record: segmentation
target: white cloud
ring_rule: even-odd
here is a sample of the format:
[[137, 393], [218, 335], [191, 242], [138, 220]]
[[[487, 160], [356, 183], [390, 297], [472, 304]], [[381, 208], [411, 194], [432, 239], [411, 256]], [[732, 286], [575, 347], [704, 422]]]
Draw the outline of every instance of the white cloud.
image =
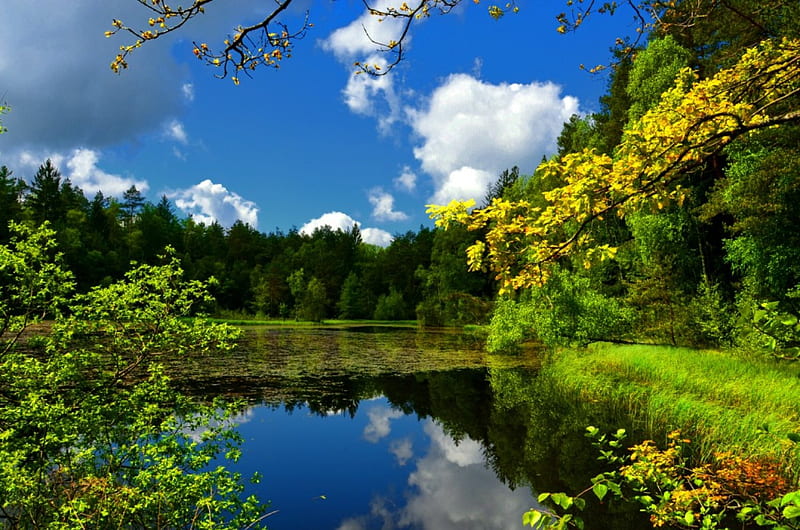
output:
[[[325, 39], [320, 42], [322, 48], [334, 54], [346, 67], [350, 73], [347, 84], [343, 91], [345, 102], [352, 112], [376, 118], [381, 132], [386, 133], [401, 117], [402, 107], [399, 95], [395, 89], [392, 76], [388, 73], [382, 76], [371, 76], [353, 71], [353, 62], [358, 61], [385, 69], [388, 64], [385, 58], [379, 51], [381, 47], [376, 43], [386, 43], [400, 38], [403, 26], [403, 19], [387, 17], [381, 22], [378, 17], [365, 10], [360, 16], [349, 24], [334, 31]], [[391, 2], [382, 1], [372, 5], [376, 9], [385, 9]], [[408, 46], [411, 37], [407, 36], [403, 46]]]
[[244, 199], [237, 194], [229, 191], [223, 185], [214, 183], [207, 179], [190, 188], [169, 192], [166, 197], [174, 200], [176, 207], [186, 213], [191, 214], [196, 223], [211, 224], [215, 221], [226, 227], [230, 227], [239, 220], [257, 229], [258, 221], [258, 209], [255, 203]]
[[366, 243], [382, 247], [386, 247], [390, 245], [394, 237], [389, 232], [375, 228], [365, 228], [361, 230], [362, 240]]
[[414, 456], [412, 443], [409, 438], [404, 438], [400, 440], [394, 440], [390, 443], [389, 452], [394, 455], [399, 466], [403, 466]]
[[[404, 19], [387, 17], [381, 22], [379, 17], [371, 15], [366, 9], [358, 18], [346, 26], [339, 28], [330, 34], [328, 38], [321, 42], [323, 49], [333, 52], [340, 61], [347, 62], [359, 56], [370, 55], [381, 48], [374, 42], [387, 43], [393, 40], [398, 40], [402, 32]], [[371, 7], [382, 11], [394, 3], [383, 0], [374, 3]]]
[[562, 96], [560, 87], [552, 83], [508, 84], [492, 84], [483, 82], [467, 74], [450, 75], [431, 95], [427, 107], [422, 109], [409, 109], [407, 113], [410, 125], [423, 142], [414, 149], [414, 156], [420, 161], [422, 169], [433, 177], [435, 189], [433, 200], [441, 203], [456, 198], [473, 198], [480, 202], [488, 185], [502, 170], [516, 165], [532, 171], [544, 155], [556, 149], [555, 142], [564, 122], [573, 114], [578, 112], [578, 100], [570, 96]]
[[375, 443], [389, 435], [391, 429], [390, 420], [399, 418], [405, 415], [403, 412], [386, 406], [376, 406], [367, 411], [369, 422], [363, 432], [363, 436], [368, 442]]
[[195, 96], [194, 91], [194, 85], [188, 82], [181, 85], [181, 93], [187, 102], [192, 102]]
[[[384, 134], [388, 134], [391, 128], [400, 118], [402, 106], [400, 99], [394, 88], [391, 74], [377, 77], [352, 72], [343, 93], [346, 105], [355, 113], [375, 118], [378, 123], [379, 131]], [[387, 64], [384, 59], [376, 56], [370, 56], [367, 61], [374, 64], [381, 64], [384, 68]]]
[[400, 221], [408, 219], [408, 215], [403, 212], [394, 210], [394, 197], [390, 194], [385, 192], [379, 188], [375, 188], [369, 192], [368, 200], [373, 206], [373, 210], [372, 215], [375, 219], [383, 221]]
[[438, 181], [436, 190], [430, 201], [435, 204], [446, 204], [453, 200], [462, 200], [475, 199], [478, 203], [485, 194], [494, 177], [493, 173], [465, 166], [451, 172]]
[[186, 145], [188, 142], [188, 136], [183, 125], [180, 121], [174, 119], [165, 125], [165, 132], [166, 136], [182, 144]]
[[124, 192], [132, 186], [136, 186], [139, 191], [145, 193], [149, 188], [148, 181], [112, 174], [107, 172], [98, 167], [100, 156], [98, 151], [86, 148], [80, 148], [63, 153], [56, 152], [45, 154], [39, 154], [29, 151], [20, 151], [16, 156], [16, 163], [9, 164], [25, 169], [32, 175], [44, 161], [49, 159], [62, 175], [62, 177], [70, 180], [73, 185], [80, 188], [88, 198], [93, 197], [99, 190], [106, 196], [112, 196], [121, 197]]
[[361, 232], [362, 240], [366, 243], [384, 247], [388, 246], [391, 242], [393, 238], [388, 232], [377, 228], [362, 228], [360, 223], [345, 213], [337, 211], [333, 211], [324, 214], [318, 218], [313, 219], [304, 224], [299, 231], [302, 234], [311, 235], [316, 229], [328, 226], [334, 231], [339, 230], [346, 231], [352, 229], [353, 225], [358, 226]]
[[394, 180], [395, 186], [408, 192], [412, 192], [416, 187], [417, 175], [413, 172], [409, 166], [404, 166], [400, 176], [399, 176]]
[[318, 218], [313, 219], [304, 224], [299, 231], [301, 234], [312, 235], [315, 230], [327, 226], [334, 230], [348, 231], [352, 229], [354, 225], [359, 226], [360, 224], [347, 214], [337, 211], [333, 211], [324, 214]]

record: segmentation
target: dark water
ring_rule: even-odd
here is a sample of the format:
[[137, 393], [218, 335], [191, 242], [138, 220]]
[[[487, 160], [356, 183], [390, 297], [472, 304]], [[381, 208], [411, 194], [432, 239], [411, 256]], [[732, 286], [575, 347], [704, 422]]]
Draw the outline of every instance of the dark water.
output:
[[[266, 521], [271, 529], [522, 529], [521, 515], [536, 504], [537, 491], [581, 491], [597, 471], [595, 451], [582, 435], [585, 425], [602, 423], [602, 418], [575, 417], [574, 408], [537, 386], [538, 352], [529, 352], [516, 356], [491, 356], [484, 353], [481, 341], [458, 333], [387, 329], [314, 329], [298, 330], [250, 329], [240, 349], [230, 356], [187, 360], [173, 366], [187, 391], [199, 394], [244, 397], [249, 405], [237, 420], [245, 442], [239, 468], [246, 476], [257, 470], [263, 475], [262, 483], [251, 488], [277, 512]], [[587, 528], [649, 528], [639, 514], [627, 508], [591, 504], [584, 516]]]

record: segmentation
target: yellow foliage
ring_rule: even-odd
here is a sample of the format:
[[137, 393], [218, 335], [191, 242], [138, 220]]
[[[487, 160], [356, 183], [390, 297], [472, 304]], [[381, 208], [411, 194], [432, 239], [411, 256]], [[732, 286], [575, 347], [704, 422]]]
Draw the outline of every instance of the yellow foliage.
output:
[[586, 228], [593, 221], [613, 211], [620, 217], [644, 209], [661, 209], [672, 203], [682, 204], [688, 193], [679, 181], [735, 138], [752, 130], [800, 118], [797, 110], [782, 114], [775, 110], [800, 91], [800, 39], [785, 39], [779, 42], [766, 41], [744, 53], [736, 65], [718, 72], [712, 77], [700, 81], [691, 69], [680, 71], [674, 87], [663, 94], [659, 104], [627, 128], [613, 158], [589, 149], [541, 163], [536, 175], [562, 184], [542, 194], [547, 206], [538, 209], [523, 201], [511, 202], [496, 198], [488, 207], [467, 213], [474, 204], [454, 202], [446, 206], [428, 206], [428, 212], [443, 228], [456, 221], [473, 230], [487, 229], [485, 242], [467, 251], [470, 269], [490, 268], [501, 283], [501, 292], [541, 284], [547, 280], [550, 266], [560, 258], [587, 249], [584, 265], [589, 266], [595, 261], [612, 258], [616, 249], [606, 246], [594, 246]]

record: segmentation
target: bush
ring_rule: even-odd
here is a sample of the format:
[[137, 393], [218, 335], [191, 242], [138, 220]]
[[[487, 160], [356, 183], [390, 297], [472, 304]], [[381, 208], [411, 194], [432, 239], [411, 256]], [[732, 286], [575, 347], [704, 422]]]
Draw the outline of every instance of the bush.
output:
[[[240, 476], [219, 465], [208, 465], [216, 458], [237, 459], [239, 438], [228, 426], [235, 407], [219, 402], [201, 406], [176, 392], [156, 360], [163, 355], [186, 355], [196, 351], [229, 350], [238, 332], [224, 325], [210, 324], [204, 319], [190, 319], [196, 306], [210, 300], [206, 283], [183, 281], [178, 261], [171, 257], [164, 266], [141, 266], [128, 273], [125, 279], [82, 295], [70, 294], [71, 279], [54, 253], [53, 232], [45, 228], [33, 231], [16, 226], [17, 237], [9, 246], [0, 246], [0, 270], [3, 276], [0, 298], [0, 385], [3, 397], [0, 403], [0, 526], [15, 528], [108, 528], [123, 525], [134, 528], [245, 527], [258, 524], [264, 507], [254, 498], [241, 498], [244, 487]], [[47, 335], [20, 344], [26, 328], [45, 315], [55, 319]]]

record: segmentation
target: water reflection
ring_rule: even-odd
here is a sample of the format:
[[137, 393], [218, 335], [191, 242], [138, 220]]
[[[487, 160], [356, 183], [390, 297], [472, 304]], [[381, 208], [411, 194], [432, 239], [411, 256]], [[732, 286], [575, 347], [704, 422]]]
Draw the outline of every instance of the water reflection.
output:
[[[265, 477], [256, 491], [279, 512], [267, 522], [273, 530], [305, 528], [379, 529], [521, 528], [521, 514], [535, 504], [535, 491], [581, 491], [598, 471], [595, 452], [582, 434], [587, 424], [619, 426], [575, 404], [565, 403], [539, 384], [535, 371], [536, 359], [524, 356], [498, 359], [487, 355], [471, 340], [448, 333], [428, 334], [414, 330], [354, 332], [316, 329], [293, 333], [271, 330], [252, 332], [248, 345], [233, 356], [172, 364], [183, 389], [200, 395], [219, 394], [243, 397], [250, 402], [239, 430], [245, 439], [241, 469], [246, 475], [258, 470]], [[649, 527], [639, 513], [622, 506], [589, 504], [586, 529], [636, 529]]]
[[276, 530], [293, 528], [386, 529], [521, 529], [521, 514], [535, 503], [529, 487], [512, 489], [501, 481], [485, 463], [484, 445], [466, 436], [456, 439], [438, 422], [430, 418], [419, 420], [393, 407], [386, 397], [364, 403], [354, 416], [316, 414], [303, 407], [295, 408], [292, 412], [264, 406], [251, 407], [239, 431], [247, 438], [241, 463], [245, 472], [258, 468], [266, 477], [257, 491], [263, 498], [272, 498], [272, 507], [279, 512], [270, 519], [270, 527]]
[[409, 477], [409, 484], [416, 487], [416, 493], [410, 497], [400, 519], [401, 524], [408, 523], [427, 529], [484, 528], [521, 528], [520, 515], [534, 504], [533, 496], [528, 488], [511, 489], [497, 479], [493, 472], [484, 465], [482, 446], [469, 438], [464, 438], [458, 444], [431, 420], [425, 424], [424, 430], [431, 440], [430, 450], [425, 457], [417, 461], [416, 469]]

